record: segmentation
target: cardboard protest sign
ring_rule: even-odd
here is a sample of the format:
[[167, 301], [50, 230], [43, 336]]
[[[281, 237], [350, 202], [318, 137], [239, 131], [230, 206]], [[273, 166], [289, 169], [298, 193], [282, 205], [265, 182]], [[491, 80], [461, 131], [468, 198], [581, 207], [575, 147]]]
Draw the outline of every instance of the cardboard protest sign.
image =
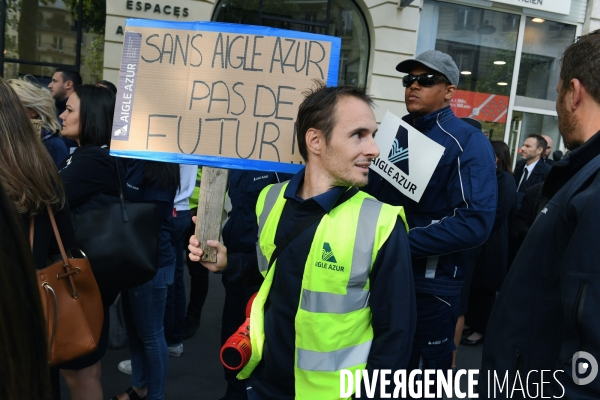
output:
[[418, 203], [428, 183], [444, 152], [445, 148], [429, 138], [393, 114], [387, 111], [374, 138], [380, 150], [380, 157], [373, 160], [370, 167], [405, 195]]
[[316, 78], [333, 87], [337, 84], [341, 39], [334, 37], [263, 27], [211, 22], [173, 22], [127, 19], [110, 153], [119, 156], [228, 168], [297, 172], [302, 160], [297, 148], [294, 124], [298, 108], [304, 97], [302, 92], [313, 86]]

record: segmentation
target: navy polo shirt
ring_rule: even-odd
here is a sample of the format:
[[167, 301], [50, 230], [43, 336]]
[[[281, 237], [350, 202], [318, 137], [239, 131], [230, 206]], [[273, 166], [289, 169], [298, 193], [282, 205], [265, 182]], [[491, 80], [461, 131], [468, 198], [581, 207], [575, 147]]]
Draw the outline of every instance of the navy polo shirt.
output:
[[346, 187], [337, 186], [324, 193], [309, 199], [304, 200], [296, 194], [304, 180], [305, 169], [302, 169], [301, 171], [292, 177], [284, 193], [284, 197], [289, 200], [294, 200], [299, 203], [308, 202], [315, 202], [327, 213], [331, 211], [338, 199], [348, 188]]

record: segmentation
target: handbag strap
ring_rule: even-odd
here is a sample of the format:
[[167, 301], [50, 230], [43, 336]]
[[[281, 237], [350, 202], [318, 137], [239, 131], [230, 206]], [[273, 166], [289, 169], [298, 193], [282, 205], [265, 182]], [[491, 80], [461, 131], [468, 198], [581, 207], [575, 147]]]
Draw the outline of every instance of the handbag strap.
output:
[[[319, 213], [314, 214], [306, 218], [299, 224], [286, 236], [284, 240], [277, 245], [271, 256], [268, 266], [269, 269], [282, 252], [289, 244], [293, 240], [301, 233], [315, 222], [321, 220], [326, 213], [322, 208]], [[352, 187], [343, 193], [338, 199], [332, 209], [334, 209], [355, 195], [360, 190], [356, 187]]]
[[30, 242], [31, 251], [33, 252], [34, 238], [34, 233], [35, 217], [31, 217], [30, 220], [30, 232], [29, 236]]
[[[55, 220], [53, 212], [49, 204], [46, 204], [47, 210], [59, 248], [64, 264], [68, 264], [68, 258], [65, 251]], [[31, 250], [33, 251], [34, 241], [35, 217], [30, 217], [30, 230], [29, 237]]]
[[[48, 283], [49, 282], [44, 282], [42, 285], [46, 295], [46, 319], [47, 323], [52, 325], [52, 328], [48, 327], [50, 333], [50, 337], [48, 343], [48, 359], [50, 360], [52, 356], [53, 345], [55, 337], [56, 331], [58, 311], [58, 302], [56, 294], [54, 290]], [[54, 311], [53, 315], [52, 322], [50, 322], [50, 296], [51, 294], [54, 306]]]
[[49, 204], [46, 205], [46, 206], [55, 236], [63, 261], [65, 265], [68, 265], [68, 258], [65, 251], [56, 223], [54, 215], [52, 210]]
[[116, 171], [119, 183], [119, 195], [122, 213], [122, 218], [125, 223], [129, 222], [129, 220], [127, 212], [125, 206], [125, 201], [123, 192], [122, 187], [122, 183], [119, 171], [119, 167], [116, 156], [115, 158], [114, 156], [113, 158], [115, 162]]
[[72, 275], [80, 272], [78, 267], [71, 270], [67, 255], [66, 253], [58, 230], [53, 212], [49, 204], [47, 204], [47, 209], [55, 236], [63, 261], [63, 267], [66, 271], [66, 273], [58, 275], [58, 280], [68, 276], [74, 298], [76, 299], [78, 298], [78, 294], [73, 277]]

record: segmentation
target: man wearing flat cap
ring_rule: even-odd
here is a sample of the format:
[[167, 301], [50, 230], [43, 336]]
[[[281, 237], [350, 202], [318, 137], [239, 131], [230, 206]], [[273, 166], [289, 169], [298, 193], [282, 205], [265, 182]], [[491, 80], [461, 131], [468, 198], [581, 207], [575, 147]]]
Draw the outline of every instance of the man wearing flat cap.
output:
[[[480, 245], [487, 239], [493, 226], [497, 202], [497, 182], [495, 172], [495, 156], [489, 140], [475, 127], [456, 117], [450, 107], [450, 102], [457, 89], [460, 71], [450, 56], [439, 51], [431, 50], [398, 64], [396, 70], [406, 74], [402, 80], [408, 114], [402, 119], [446, 149], [422, 197], [418, 203], [403, 195], [374, 171], [370, 171], [369, 184], [366, 191], [385, 203], [404, 206], [410, 230], [409, 235], [417, 300], [417, 325], [410, 368], [449, 370], [452, 363], [452, 353], [455, 348], [453, 339], [456, 325], [461, 288], [466, 270], [467, 250]], [[408, 147], [407, 131], [401, 127], [396, 135], [397, 147]]]

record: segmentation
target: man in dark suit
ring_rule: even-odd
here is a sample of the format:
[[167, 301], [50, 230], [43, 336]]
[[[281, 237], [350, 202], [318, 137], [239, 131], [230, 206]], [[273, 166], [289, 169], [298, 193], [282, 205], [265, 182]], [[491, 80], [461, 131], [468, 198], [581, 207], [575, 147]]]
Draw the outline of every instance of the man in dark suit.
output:
[[521, 149], [521, 153], [522, 161], [516, 164], [514, 176], [517, 187], [517, 210], [519, 209], [528, 188], [536, 184], [544, 181], [550, 170], [551, 166], [543, 162], [541, 158], [545, 153], [547, 142], [542, 136], [535, 134], [531, 134], [526, 139]]

